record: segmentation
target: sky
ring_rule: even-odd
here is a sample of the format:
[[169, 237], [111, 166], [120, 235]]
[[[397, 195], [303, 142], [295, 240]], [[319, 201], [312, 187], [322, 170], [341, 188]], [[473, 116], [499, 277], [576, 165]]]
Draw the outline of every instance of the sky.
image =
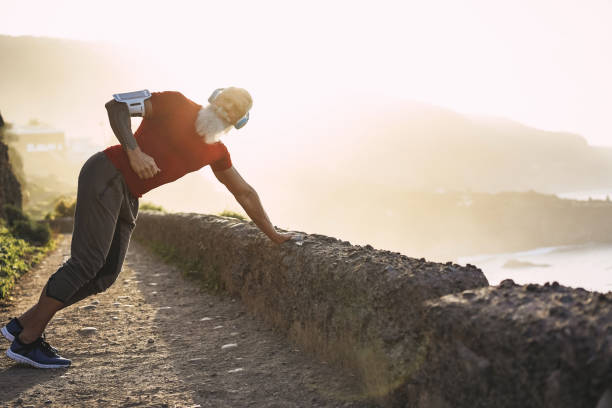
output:
[[541, 129], [579, 133], [594, 145], [612, 145], [612, 10], [612, 0], [497, 0], [357, 1], [182, 1], [118, 1], [90, 2], [79, 0], [34, 1], [0, 0], [2, 15], [0, 34], [44, 36], [119, 44], [137, 53], [154, 56], [168, 62], [166, 68], [173, 85], [189, 92], [194, 77], [205, 77], [207, 83], [231, 84], [248, 88], [255, 97], [255, 105], [282, 105], [283, 112], [299, 116], [300, 106], [317, 103], [331, 94], [345, 95], [354, 92], [381, 94], [439, 105], [463, 113], [506, 117]]

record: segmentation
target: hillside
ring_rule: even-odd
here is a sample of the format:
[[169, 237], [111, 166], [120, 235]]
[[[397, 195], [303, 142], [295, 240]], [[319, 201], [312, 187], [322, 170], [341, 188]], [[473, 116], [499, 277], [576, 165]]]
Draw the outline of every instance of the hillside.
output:
[[336, 112], [337, 116], [348, 119], [330, 126], [325, 120], [326, 113], [316, 112], [307, 121], [320, 124], [316, 129], [298, 130], [297, 139], [306, 138], [300, 152], [328, 175], [334, 174], [315, 181], [331, 185], [336, 183], [336, 176], [344, 181], [403, 188], [414, 191], [447, 191], [451, 190], [488, 192], [533, 190], [550, 193], [612, 187], [612, 148], [589, 146], [581, 135], [559, 132], [551, 132], [528, 127], [509, 120], [461, 115], [450, 110], [420, 103], [388, 99], [354, 103], [352, 114], [348, 108]]
[[[465, 116], [444, 108], [377, 95], [329, 93], [319, 102], [305, 105], [283, 104], [258, 106], [257, 124], [249, 127], [250, 138], [272, 140], [275, 150], [269, 166], [285, 166], [283, 174], [287, 181], [301, 180], [334, 185], [344, 181], [397, 187], [408, 190], [467, 190], [487, 192], [532, 190], [550, 193], [612, 187], [612, 149], [589, 146], [580, 135], [534, 129], [506, 119]], [[0, 110], [17, 125], [34, 117], [66, 131], [67, 138], [86, 137], [100, 145], [113, 141], [102, 104], [118, 89], [158, 89], [174, 76], [158, 61], [109, 45], [45, 38], [0, 36], [0, 51], [5, 62], [0, 65]], [[246, 167], [256, 178], [269, 179], [258, 163], [250, 163], [247, 155]], [[236, 142], [235, 151], [252, 150], [256, 143], [251, 140]], [[296, 95], [277, 95], [294, 100]], [[295, 118], [299, 113], [300, 121], [297, 127]], [[269, 114], [278, 110], [282, 115]]]
[[[553, 237], [561, 224], [550, 218], [550, 229], [532, 236], [528, 220], [522, 236], [507, 235], [492, 240], [486, 225], [497, 220], [487, 210], [462, 212], [456, 206], [464, 193], [537, 192], [549, 194], [583, 190], [612, 189], [612, 149], [589, 146], [581, 135], [535, 129], [507, 119], [463, 115], [441, 107], [376, 95], [323, 92], [315, 102], [271, 89], [256, 99], [256, 111], [246, 130], [230, 134], [225, 141], [240, 172], [260, 193], [266, 209], [275, 224], [346, 237], [351, 240], [413, 253], [417, 256], [448, 258], [473, 253], [524, 248], [550, 241], [575, 242], [575, 235], [560, 233], [558, 238], [547, 240], [540, 236], [547, 231]], [[143, 89], [161, 90], [180, 74], [157, 62], [108, 45], [44, 38], [0, 36], [0, 48], [5, 62], [0, 65], [0, 108], [7, 119], [17, 124], [36, 118], [66, 132], [66, 138], [84, 137], [99, 149], [114, 141], [102, 104], [117, 90]], [[231, 195], [211, 177], [207, 179], [196, 173], [144, 195], [143, 200], [157, 203], [172, 211], [218, 212], [226, 209], [242, 211]], [[439, 233], [446, 224], [466, 226], [472, 239], [439, 241]], [[548, 211], [545, 207], [519, 204], [540, 200], [527, 195], [508, 201], [520, 206], [525, 221]], [[498, 208], [505, 196], [483, 200], [490, 209]], [[60, 170], [46, 169], [52, 176]], [[73, 169], [80, 168], [80, 163], [71, 163]], [[555, 208], [558, 203], [544, 200]], [[72, 180], [76, 186], [77, 169]], [[202, 84], [194, 77], [195, 87]], [[179, 89], [190, 96], [192, 91]]]

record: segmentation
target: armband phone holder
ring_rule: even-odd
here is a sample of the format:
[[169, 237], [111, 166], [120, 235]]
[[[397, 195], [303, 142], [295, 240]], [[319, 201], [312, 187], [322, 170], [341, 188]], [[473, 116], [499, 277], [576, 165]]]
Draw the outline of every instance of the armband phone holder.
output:
[[144, 90], [124, 93], [114, 94], [113, 97], [117, 102], [121, 102], [127, 105], [129, 110], [130, 116], [144, 116], [145, 112], [144, 100], [151, 98], [151, 93], [146, 89]]

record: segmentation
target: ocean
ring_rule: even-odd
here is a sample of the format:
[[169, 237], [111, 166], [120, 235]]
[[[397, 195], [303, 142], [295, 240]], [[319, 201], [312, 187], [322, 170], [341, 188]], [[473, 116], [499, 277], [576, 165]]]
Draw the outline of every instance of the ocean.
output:
[[569, 192], [562, 193], [556, 194], [559, 198], [566, 199], [585, 201], [590, 199], [597, 200], [605, 200], [612, 197], [612, 190], [608, 189], [597, 189], [593, 190], [585, 190]]
[[519, 284], [534, 283], [541, 284], [556, 281], [563, 285], [576, 288], [580, 287], [592, 291], [604, 292], [612, 291], [612, 244], [594, 244], [579, 245], [539, 248], [522, 252], [481, 255], [458, 258], [457, 263], [463, 265], [469, 263], [481, 268], [491, 285], [497, 285], [503, 280], [509, 278]]

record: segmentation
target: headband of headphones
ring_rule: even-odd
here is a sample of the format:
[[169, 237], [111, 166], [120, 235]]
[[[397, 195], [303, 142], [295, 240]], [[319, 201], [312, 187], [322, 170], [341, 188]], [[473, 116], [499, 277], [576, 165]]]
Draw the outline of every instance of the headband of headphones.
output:
[[[245, 126], [249, 119], [249, 112], [248, 112], [234, 124], [235, 129], [239, 129]], [[217, 88], [210, 96], [207, 101], [212, 104], [215, 99], [223, 92], [225, 88]]]

